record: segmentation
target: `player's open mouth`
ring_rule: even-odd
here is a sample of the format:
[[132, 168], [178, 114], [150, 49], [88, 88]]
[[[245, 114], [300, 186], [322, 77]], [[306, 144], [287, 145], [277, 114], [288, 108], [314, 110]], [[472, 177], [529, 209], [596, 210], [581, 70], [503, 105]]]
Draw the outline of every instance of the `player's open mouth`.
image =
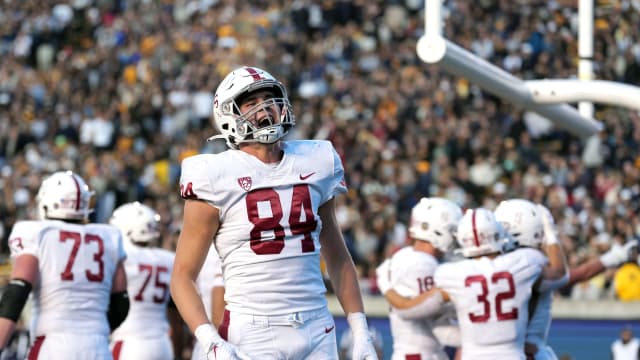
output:
[[271, 118], [267, 116], [268, 117], [262, 118], [262, 119], [258, 121], [258, 128], [262, 128], [267, 127], [271, 125], [272, 125], [272, 123]]

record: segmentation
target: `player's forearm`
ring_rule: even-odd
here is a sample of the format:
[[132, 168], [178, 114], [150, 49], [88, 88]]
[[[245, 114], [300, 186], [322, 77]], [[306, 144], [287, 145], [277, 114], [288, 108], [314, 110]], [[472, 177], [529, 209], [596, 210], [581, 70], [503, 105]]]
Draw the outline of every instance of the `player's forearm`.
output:
[[413, 298], [405, 297], [397, 293], [394, 289], [391, 289], [384, 294], [385, 299], [389, 302], [390, 305], [397, 309], [407, 309], [413, 307], [417, 305], [424, 300], [424, 296], [418, 296]]
[[182, 271], [178, 268], [174, 267], [170, 285], [172, 298], [181, 316], [192, 332], [200, 325], [205, 323], [209, 323], [202, 300], [197, 291], [195, 280], [190, 277], [187, 273]]
[[420, 302], [405, 309], [397, 309], [396, 312], [402, 319], [409, 319], [430, 318], [441, 312], [445, 303], [444, 292], [437, 288], [434, 288], [429, 291], [422, 294], [419, 297], [413, 298]]
[[335, 216], [335, 201], [333, 198], [319, 208], [319, 214], [323, 224], [323, 227], [320, 234], [320, 239], [322, 254], [327, 266], [327, 270], [335, 293], [346, 315], [347, 314], [358, 312], [363, 312], [364, 307], [358, 281], [358, 276], [353, 262], [344, 242], [344, 240]]
[[572, 285], [578, 282], [581, 282], [587, 280], [601, 272], [605, 270], [605, 267], [601, 261], [597, 258], [593, 258], [582, 264], [574, 268], [571, 268], [569, 272], [569, 280], [568, 285]]
[[548, 266], [544, 269], [544, 275], [545, 279], [555, 280], [562, 278], [566, 274], [567, 268], [566, 258], [559, 242], [553, 244], [545, 246], [545, 251], [549, 262]]
[[350, 258], [345, 261], [341, 261], [340, 263], [331, 265], [327, 262], [329, 274], [334, 291], [346, 315], [347, 314], [357, 312], [363, 312], [364, 307], [359, 287], [357, 274]]
[[4, 349], [7, 345], [16, 327], [15, 322], [9, 319], [5, 318], [0, 318], [0, 349]]

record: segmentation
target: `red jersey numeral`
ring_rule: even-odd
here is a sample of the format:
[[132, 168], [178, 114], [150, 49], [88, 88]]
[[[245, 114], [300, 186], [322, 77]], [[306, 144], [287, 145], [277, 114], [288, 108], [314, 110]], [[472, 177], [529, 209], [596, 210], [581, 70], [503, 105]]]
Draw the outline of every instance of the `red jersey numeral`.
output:
[[97, 248], [93, 254], [93, 260], [97, 265], [97, 269], [85, 269], [85, 275], [88, 281], [93, 282], [102, 282], [104, 279], [104, 264], [103, 260], [104, 250], [104, 244], [102, 239], [100, 236], [93, 234], [85, 234], [84, 241], [81, 233], [66, 231], [60, 231], [60, 242], [67, 242], [67, 240], [74, 241], [64, 270], [60, 275], [63, 281], [74, 281], [74, 274], [72, 270], [79, 251], [83, 243], [87, 246], [92, 246], [93, 243]]
[[155, 266], [148, 264], [139, 264], [139, 269], [140, 273], [146, 273], [146, 275], [142, 285], [136, 294], [134, 300], [139, 302], [144, 301], [144, 293], [152, 277], [155, 273], [154, 282], [154, 289], [160, 289], [160, 294], [156, 291], [153, 295], [151, 299], [154, 303], [162, 303], [165, 301], [168, 291], [168, 283], [161, 278], [161, 274], [169, 272], [169, 269], [165, 266]]
[[[280, 196], [274, 189], [258, 189], [247, 193], [246, 202], [248, 219], [254, 226], [250, 232], [251, 249], [257, 254], [280, 254], [284, 247], [285, 229], [280, 223], [283, 217], [283, 211]], [[314, 252], [315, 248], [311, 233], [317, 228], [317, 221], [313, 212], [311, 198], [308, 185], [304, 184], [294, 185], [288, 221], [290, 230], [292, 235], [303, 235], [301, 242], [302, 252]], [[258, 203], [268, 203], [271, 210], [271, 217], [260, 217], [258, 209]], [[273, 240], [262, 240], [266, 236]]]
[[[498, 321], [514, 320], [518, 318], [518, 309], [514, 307], [506, 312], [503, 308], [503, 301], [515, 298], [515, 285], [512, 274], [506, 271], [502, 271], [492, 274], [491, 279], [491, 284], [496, 284], [499, 282], [506, 282], [508, 289], [496, 294], [494, 299], [495, 305], [496, 317]], [[477, 301], [483, 305], [483, 311], [479, 313], [468, 313], [470, 321], [475, 323], [480, 322], [487, 322], [491, 316], [491, 299], [488, 298], [489, 292], [489, 286], [487, 278], [482, 275], [472, 275], [465, 278], [465, 287], [469, 287], [476, 283], [480, 286], [480, 293], [477, 297]]]
[[434, 281], [432, 276], [427, 276], [425, 277], [416, 279], [418, 283], [419, 289], [419, 293], [422, 293], [430, 290], [434, 285]]

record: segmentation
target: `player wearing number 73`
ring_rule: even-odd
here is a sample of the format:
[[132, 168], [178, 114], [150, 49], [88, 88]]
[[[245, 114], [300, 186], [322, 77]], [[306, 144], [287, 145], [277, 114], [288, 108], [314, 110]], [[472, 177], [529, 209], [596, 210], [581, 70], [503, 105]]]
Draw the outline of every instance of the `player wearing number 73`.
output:
[[[334, 319], [328, 309], [320, 266], [320, 255], [325, 259], [333, 288], [346, 314], [354, 336], [353, 359], [377, 359], [368, 329], [355, 269], [336, 221], [334, 197], [346, 192], [343, 166], [331, 143], [324, 141], [281, 141], [282, 137], [296, 124], [284, 86], [266, 71], [252, 67], [242, 67], [234, 70], [223, 79], [216, 92], [213, 105], [214, 123], [220, 134], [211, 138], [223, 138], [230, 149], [218, 154], [203, 154], [183, 159], [180, 184], [181, 194], [185, 199], [183, 227], [178, 242], [171, 283], [172, 296], [183, 318], [207, 352], [208, 359], [338, 359]], [[208, 319], [196, 286], [196, 280], [212, 241], [221, 257], [225, 289], [226, 310], [221, 324], [216, 330]]]
[[111, 359], [108, 334], [126, 318], [129, 306], [126, 276], [123, 264], [125, 257], [120, 231], [111, 225], [87, 223], [90, 212], [90, 199], [93, 194], [80, 176], [69, 171], [55, 173], [44, 180], [37, 195], [39, 221], [20, 221], [15, 224], [9, 238], [9, 243], [13, 264], [11, 279], [0, 300], [0, 347], [5, 347], [29, 294], [33, 288], [33, 314], [30, 329], [31, 345], [28, 359], [49, 359], [94, 360]]

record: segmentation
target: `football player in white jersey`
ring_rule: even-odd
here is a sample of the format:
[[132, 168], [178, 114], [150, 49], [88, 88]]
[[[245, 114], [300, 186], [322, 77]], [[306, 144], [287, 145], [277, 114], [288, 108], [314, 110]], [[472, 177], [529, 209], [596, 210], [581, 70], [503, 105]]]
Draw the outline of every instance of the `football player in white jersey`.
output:
[[112, 359], [109, 349], [109, 335], [127, 316], [129, 301], [127, 294], [127, 281], [123, 263], [125, 255], [120, 231], [112, 225], [88, 223], [92, 192], [81, 177], [69, 171], [55, 172], [43, 181], [37, 195], [39, 221], [20, 221], [15, 224], [9, 238], [9, 242], [13, 266], [10, 282], [0, 300], [0, 347], [4, 348], [27, 299], [32, 290], [33, 300], [32, 317], [30, 332], [32, 344], [28, 359]]
[[540, 276], [546, 263], [546, 259], [539, 251], [526, 249], [502, 254], [503, 245], [506, 235], [491, 211], [483, 208], [468, 209], [458, 225], [456, 240], [460, 246], [462, 255], [468, 259], [442, 264], [436, 269], [434, 280], [437, 287], [412, 299], [405, 299], [407, 309], [398, 310], [406, 314], [419, 310], [421, 314], [438, 312], [445, 303], [451, 301], [455, 306], [460, 328], [462, 359], [485, 359], [490, 360], [525, 359], [524, 345], [528, 315], [528, 306], [534, 284]]
[[[527, 356], [539, 359], [556, 359], [554, 353], [546, 344], [546, 336], [551, 319], [552, 288], [558, 284], [565, 284], [568, 277], [567, 263], [561, 246], [553, 229], [553, 219], [547, 208], [541, 205], [537, 205], [525, 199], [509, 199], [501, 202], [495, 210], [496, 220], [501, 223], [505, 230], [509, 235], [509, 242], [513, 242], [514, 251], [525, 248], [530, 249], [543, 250], [549, 261], [549, 267], [556, 270], [556, 276], [548, 279], [543, 279], [541, 284], [535, 290], [535, 299], [532, 303], [533, 312], [527, 328], [525, 352]], [[547, 320], [541, 320], [546, 313]]]
[[[214, 246], [211, 246], [196, 282], [204, 304], [207, 316], [216, 327], [222, 323], [225, 308], [224, 297], [224, 283], [220, 258]], [[206, 354], [200, 342], [196, 341], [193, 348], [191, 360], [206, 360]]]
[[[462, 210], [458, 205], [449, 200], [441, 198], [422, 198], [412, 210], [410, 221], [409, 232], [413, 244], [399, 250], [390, 258], [384, 261], [376, 270], [378, 284], [384, 295], [389, 289], [405, 297], [414, 297], [431, 289], [434, 285], [433, 277], [439, 262], [445, 254], [453, 249], [454, 240], [454, 233], [458, 222], [462, 216]], [[392, 306], [389, 316], [393, 341], [393, 351], [392, 360], [404, 360], [408, 358], [419, 359], [448, 360], [448, 356], [443, 349], [443, 345], [434, 334], [434, 328], [438, 319], [435, 315], [426, 319], [420, 314], [416, 314], [418, 318], [409, 317], [404, 319], [393, 307], [393, 298], [388, 298]]]
[[[224, 139], [230, 149], [218, 154], [202, 154], [183, 159], [180, 184], [181, 194], [185, 200], [183, 228], [178, 241], [171, 290], [181, 315], [207, 351], [209, 359], [281, 359], [338, 359], [334, 320], [328, 309], [320, 264], [321, 254], [326, 264], [333, 288], [344, 310], [354, 335], [354, 359], [377, 359], [368, 329], [356, 272], [336, 220], [334, 197], [345, 192], [344, 170], [340, 159], [330, 141], [286, 141], [280, 140], [295, 123], [290, 103], [283, 85], [265, 70], [246, 66], [235, 69], [224, 78], [216, 92], [213, 105], [214, 123], [220, 134], [212, 137]], [[211, 324], [197, 290], [196, 280], [212, 241], [221, 257], [224, 277], [226, 309], [223, 322], [217, 329]]]
[[548, 334], [551, 322], [551, 308], [553, 291], [572, 283], [585, 280], [605, 270], [606, 267], [615, 267], [627, 260], [630, 253], [629, 248], [636, 245], [630, 242], [623, 247], [613, 249], [599, 257], [568, 271], [564, 254], [556, 233], [555, 222], [550, 212], [544, 205], [536, 204], [524, 199], [512, 199], [501, 202], [495, 211], [495, 216], [519, 247], [538, 249], [543, 249], [549, 260], [549, 265], [557, 270], [566, 269], [554, 277], [546, 276], [536, 290], [535, 305], [527, 330], [525, 352], [530, 358], [538, 360], [553, 360], [557, 358], [554, 352], [547, 344]]
[[[169, 306], [170, 299], [169, 284], [174, 258], [174, 253], [158, 247], [161, 234], [159, 228], [160, 215], [149, 206], [136, 202], [124, 204], [115, 209], [109, 221], [110, 224], [115, 226], [122, 231], [127, 258], [124, 265], [127, 276], [131, 304], [127, 318], [113, 333], [111, 339], [111, 349], [114, 360], [174, 360], [174, 351], [170, 335], [170, 325], [168, 312], [177, 311], [175, 306]], [[183, 324], [174, 322], [171, 327], [171, 333], [180, 334], [178, 328]]]

